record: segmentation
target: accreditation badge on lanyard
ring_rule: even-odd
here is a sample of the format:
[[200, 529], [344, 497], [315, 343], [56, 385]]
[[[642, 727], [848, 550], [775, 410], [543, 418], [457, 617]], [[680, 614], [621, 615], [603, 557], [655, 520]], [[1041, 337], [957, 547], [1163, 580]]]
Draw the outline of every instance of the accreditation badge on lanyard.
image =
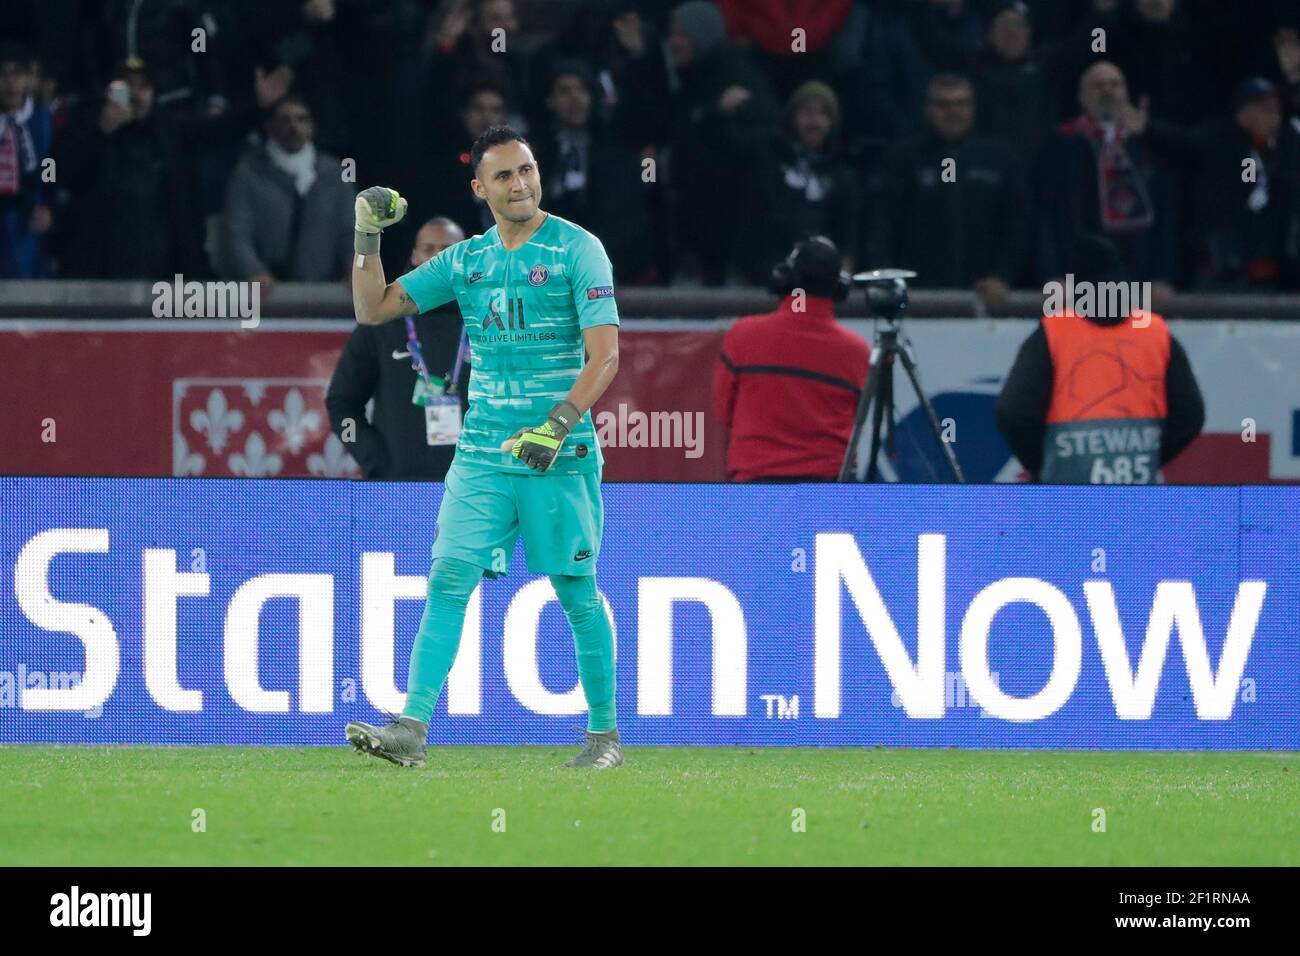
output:
[[419, 372], [412, 399], [413, 403], [421, 405], [425, 412], [426, 441], [429, 446], [443, 446], [456, 444], [462, 429], [461, 410], [459, 398], [456, 392], [462, 353], [466, 344], [466, 334], [462, 329], [461, 346], [457, 351], [456, 366], [449, 385], [441, 378], [431, 378], [417, 337], [413, 318], [409, 316], [405, 318], [408, 342], [413, 367]]

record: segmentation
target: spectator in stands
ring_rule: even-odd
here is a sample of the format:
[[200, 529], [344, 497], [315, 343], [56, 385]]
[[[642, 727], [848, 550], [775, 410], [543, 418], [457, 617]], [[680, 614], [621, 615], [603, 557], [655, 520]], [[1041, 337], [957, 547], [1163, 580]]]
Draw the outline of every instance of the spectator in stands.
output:
[[[474, 140], [490, 126], [503, 125], [507, 122], [507, 103], [504, 93], [489, 81], [479, 79], [466, 89], [458, 114], [460, 125], [455, 135], [443, 135], [430, 140], [425, 151], [411, 158], [395, 175], [393, 185], [408, 201], [411, 209], [418, 216], [436, 210], [461, 226], [471, 235], [483, 233], [494, 224], [490, 208], [471, 191], [470, 182], [474, 177], [469, 151]], [[384, 246], [399, 250], [414, 240], [413, 227], [401, 223], [385, 232], [390, 240]], [[401, 263], [385, 257], [385, 267], [392, 273]]]
[[746, 225], [738, 242], [737, 269], [751, 284], [765, 285], [773, 263], [799, 240], [815, 235], [825, 235], [845, 252], [844, 269], [851, 269], [851, 253], [858, 245], [859, 204], [852, 172], [839, 153], [840, 107], [834, 89], [819, 81], [809, 81], [793, 93], [785, 108], [784, 135], [775, 152], [760, 165], [747, 191]]
[[[426, 47], [429, 65], [429, 83], [427, 124], [444, 133], [458, 133], [454, 119], [464, 104], [459, 94], [469, 85], [486, 82], [499, 91], [504, 103], [522, 107], [528, 100], [531, 38], [521, 33], [514, 0], [447, 0], [431, 22]], [[507, 118], [514, 128], [527, 132], [526, 119], [520, 114]]]
[[44, 239], [52, 224], [52, 187], [43, 174], [45, 160], [50, 156], [54, 120], [50, 111], [37, 103], [34, 96], [36, 73], [35, 64], [27, 52], [13, 45], [0, 49], [0, 279], [26, 279], [45, 278], [49, 271]]
[[[425, 412], [417, 392], [424, 380], [410, 349], [406, 322], [396, 321], [377, 326], [355, 325], [328, 386], [326, 401], [332, 429], [361, 467], [367, 480], [444, 480], [455, 450], [454, 444], [430, 445], [427, 440]], [[449, 393], [460, 396], [462, 412], [468, 407], [468, 350], [461, 351], [463, 322], [457, 304], [449, 303], [412, 319], [429, 378], [438, 386], [445, 381]], [[411, 270], [465, 237], [458, 225], [443, 216], [426, 221], [419, 231], [407, 265]], [[366, 418], [365, 407], [373, 399], [373, 423]], [[458, 356], [463, 359], [456, 374], [450, 371]]]
[[547, 121], [531, 141], [540, 172], [548, 211], [581, 225], [601, 238], [621, 285], [645, 284], [653, 266], [653, 244], [649, 241], [650, 221], [647, 189], [637, 151], [608, 128], [593, 121], [592, 111], [594, 78], [582, 60], [557, 61], [546, 101]]
[[[586, 63], [593, 78], [593, 119], [636, 148], [651, 155], [654, 147], [666, 141], [669, 124], [669, 95], [665, 59], [658, 54], [663, 42], [653, 25], [637, 10], [637, 0], [590, 0], [572, 7], [571, 19], [557, 35], [553, 44], [539, 51], [534, 58], [530, 86], [542, 97], [548, 97], [560, 64], [578, 60]], [[546, 103], [535, 104], [536, 111], [545, 117]]]
[[1125, 280], [1152, 281], [1159, 299], [1170, 290], [1175, 266], [1175, 223], [1166, 174], [1149, 151], [1143, 137], [1145, 122], [1141, 111], [1131, 104], [1123, 74], [1112, 62], [1100, 61], [1085, 70], [1079, 81], [1080, 114], [1062, 125], [1059, 132], [1047, 141], [1036, 166], [1035, 181], [1039, 191], [1038, 226], [1038, 270], [1045, 281], [1064, 276], [1072, 249], [1080, 234], [1103, 233], [1119, 246]]
[[[1077, 111], [1078, 80], [1081, 73], [1104, 55], [1098, 49], [1100, 39], [1104, 36], [1108, 46], [1123, 28], [1124, 18], [1120, 0], [1020, 0], [1028, 9], [1027, 21], [1032, 31], [1030, 59], [1038, 65], [1047, 84], [1050, 107], [1049, 126], [1054, 128], [1062, 119], [1072, 115]], [[1004, 0], [990, 0], [990, 24], [1005, 6]], [[979, 71], [970, 68], [972, 76]], [[1050, 135], [1051, 129], [1039, 136]]]
[[[142, 3], [137, 0], [108, 0], [95, 4], [80, 4], [85, 11], [80, 18], [78, 37], [65, 37], [62, 41], [77, 50], [81, 75], [88, 85], [82, 92], [95, 94], [118, 76], [118, 65], [131, 58], [148, 64], [155, 105], [181, 108], [195, 116], [204, 109], [209, 98], [227, 95], [215, 36], [210, 37], [214, 23], [210, 12], [216, 5], [198, 0], [174, 0]], [[196, 56], [195, 30], [203, 32], [204, 50]], [[206, 48], [210, 40], [215, 45], [211, 51]]]
[[1232, 121], [1214, 125], [1204, 140], [1203, 165], [1196, 195], [1202, 248], [1197, 270], [1199, 288], [1239, 291], [1296, 288], [1300, 235], [1300, 131], [1283, 121], [1279, 91], [1265, 79], [1258, 77], [1243, 81], [1236, 91]]
[[[1134, 0], [1118, 9], [1108, 57], [1122, 72], [1134, 107], [1123, 110], [1122, 122], [1132, 136], [1139, 137], [1161, 167], [1170, 209], [1187, 211], [1174, 219], [1176, 249], [1171, 280], [1178, 285], [1192, 281], [1190, 265], [1201, 256], [1203, 245], [1192, 233], [1200, 166], [1207, 146], [1200, 140], [1228, 99], [1229, 85], [1220, 96], [1211, 95], [1217, 69], [1224, 69], [1220, 55], [1221, 36], [1203, 11], [1192, 12], [1184, 0]], [[1228, 66], [1233, 83], [1243, 73]]]
[[1009, 145], [1026, 164], [1033, 161], [1043, 140], [1050, 132], [1056, 119], [1054, 90], [1046, 69], [1033, 52], [1033, 32], [1027, 6], [1020, 0], [1004, 0], [989, 22], [986, 47], [972, 58], [971, 72], [978, 108], [976, 120], [976, 131]]
[[1110, 27], [1108, 16], [1118, 12], [1119, 0], [1024, 0], [1030, 11], [1030, 19], [1034, 23], [1036, 36], [1049, 43], [1055, 43], [1066, 39], [1078, 33], [1080, 28], [1095, 25]]
[[336, 281], [350, 274], [355, 188], [342, 180], [340, 160], [316, 150], [311, 110], [302, 97], [293, 94], [278, 102], [265, 125], [266, 143], [234, 171], [227, 192], [223, 227], [225, 240], [225, 273], [228, 278], [257, 281], [267, 287], [275, 281]]
[[971, 56], [984, 45], [984, 27], [972, 4], [965, 0], [887, 0], [871, 5], [865, 37], [862, 79], [857, 106], [861, 127], [859, 133], [873, 149], [924, 133], [924, 106], [931, 77], [935, 72], [958, 72], [964, 70]]
[[[640, 0], [588, 0], [572, 6], [570, 19], [561, 25], [552, 44], [535, 54], [529, 86], [547, 97], [559, 64], [577, 60], [585, 62], [592, 72], [592, 122], [636, 150], [640, 162], [659, 161], [670, 132], [671, 105], [666, 59], [662, 54], [663, 34], [649, 13], [642, 14]], [[650, 268], [638, 272], [657, 283], [666, 282], [672, 271], [665, 174], [643, 181], [639, 172], [637, 186], [644, 192], [650, 215], [649, 231], [640, 238], [651, 254]], [[635, 282], [610, 251], [621, 283]], [[540, 116], [538, 126], [545, 128], [548, 111], [545, 102], [532, 107]], [[539, 137], [529, 137], [535, 148]], [[549, 165], [542, 163], [544, 177]]]
[[[362, 3], [337, 2], [337, 28], [346, 39], [334, 48], [340, 55], [328, 64], [339, 81], [339, 105], [349, 134], [344, 152], [339, 152], [318, 134], [317, 145], [330, 152], [356, 160], [357, 175], [369, 182], [395, 182], [394, 171], [425, 147], [425, 136], [417, 135], [427, 123], [427, 64], [424, 52], [425, 28], [430, 19], [429, 5], [421, 0], [386, 0]], [[375, 110], [375, 103], [383, 103], [383, 109]], [[407, 245], [397, 244], [399, 254]], [[383, 50], [383, 56], [376, 56], [374, 50]], [[308, 102], [315, 103], [307, 89]]]
[[71, 124], [66, 137], [56, 144], [61, 184], [70, 188], [76, 225], [64, 273], [75, 277], [117, 279], [156, 279], [181, 273], [198, 277], [209, 274], [195, 208], [192, 152], [216, 144], [237, 141], [265, 117], [267, 110], [287, 93], [293, 75], [286, 66], [269, 73], [256, 72], [256, 104], [198, 119], [154, 107], [154, 88], [144, 65], [132, 60], [121, 67], [93, 113]]
[[864, 14], [862, 37], [861, 69], [850, 85], [849, 102], [850, 131], [868, 151], [874, 152], [884, 146], [923, 133], [923, 109], [932, 67], [919, 44], [914, 27], [918, 6], [910, 0], [882, 0], [876, 4], [859, 8]]
[[1131, 99], [1149, 110], [1152, 116], [1181, 124], [1192, 123], [1201, 117], [1209, 98], [1205, 79], [1209, 74], [1202, 64], [1213, 56], [1213, 51], [1202, 49], [1199, 38], [1180, 0], [1134, 0], [1132, 6], [1121, 7], [1119, 27], [1108, 34], [1113, 37], [1111, 59], [1124, 76]]
[[1027, 189], [1022, 166], [1008, 146], [972, 132], [976, 108], [971, 82], [953, 74], [937, 74], [931, 82], [925, 110], [930, 133], [896, 146], [886, 154], [872, 179], [872, 222], [865, 260], [873, 267], [899, 267], [917, 270], [916, 288], [975, 289], [991, 306], [1002, 304], [1009, 289], [1018, 282], [1025, 264], [1029, 229]]
[[[317, 149], [354, 159], [370, 181], [394, 183], [420, 210], [450, 214], [473, 232], [489, 224], [465, 184], [466, 109], [547, 125], [550, 80], [558, 60], [580, 59], [591, 69], [592, 122], [656, 162], [648, 237], [659, 278], [725, 283], [742, 261], [753, 278], [773, 251], [754, 256], [732, 242], [746, 218], [719, 210], [718, 196], [735, 197], [756, 172], [781, 165], [767, 153], [779, 144], [779, 108], [768, 91], [832, 69], [842, 118], [841, 153], [861, 174], [877, 164], [884, 149], [925, 133], [928, 80], [939, 71], [969, 75], [976, 89], [976, 132], [1004, 140], [1032, 170], [1037, 215], [1030, 244], [1035, 281], [1062, 275], [1075, 237], [1099, 229], [1120, 243], [1131, 276], [1157, 280], [1158, 298], [1173, 283], [1220, 288], [1288, 288], [1287, 253], [1275, 281], [1245, 278], [1211, 260], [1231, 257], [1223, 215], [1235, 205], [1234, 190], [1204, 192], [1205, 162], [1220, 163], [1225, 129], [1238, 141], [1231, 93], [1241, 77], [1260, 75], [1284, 92], [1276, 155], [1262, 149], [1266, 174], [1277, 161], [1266, 213], [1243, 221], [1257, 224], [1280, 212], [1278, 185], [1288, 177], [1287, 129], [1300, 133], [1300, 6], [1293, 0], [1257, 0], [1248, 12], [1201, 0], [698, 0], [679, 7], [636, 0], [266, 0], [246, 5], [219, 0], [110, 0], [100, 4], [23, 0], [4, 9], [5, 35], [38, 52], [52, 89], [34, 97], [34, 117], [51, 108], [58, 176], [50, 199], [52, 225], [40, 239], [51, 275], [138, 276], [160, 267], [205, 272], [204, 239], [220, 252], [219, 216], [243, 133], [261, 120], [243, 87], [255, 64], [294, 63], [298, 89], [311, 104]], [[148, 117], [124, 123], [117, 107], [101, 109], [105, 88], [126, 55], [144, 56], [149, 68]], [[400, 266], [421, 217], [407, 217], [383, 252], [387, 263]], [[1085, 98], [1082, 115], [1043, 136], [1043, 117], [1074, 115]], [[1104, 28], [1110, 65], [1098, 63], [1096, 28]], [[101, 166], [106, 157], [123, 164], [123, 175]], [[102, 226], [130, 241], [106, 241]], [[852, 239], [831, 235], [857, 257]], [[172, 130], [144, 135], [138, 125]], [[114, 194], [130, 207], [114, 211]]]
[[1275, 55], [1276, 66], [1286, 93], [1284, 100], [1290, 114], [1290, 123], [1300, 130], [1300, 31], [1292, 27], [1284, 27], [1277, 30], [1272, 39]]
[[932, 69], [939, 71], [949, 71], [960, 67], [968, 59], [970, 52], [981, 49], [985, 41], [986, 28], [975, 5], [967, 0], [929, 0], [925, 3], [918, 4], [913, 22], [918, 42]]
[[[239, 33], [247, 52], [244, 62], [287, 65], [294, 71], [296, 90], [312, 104], [316, 141], [319, 147], [333, 154], [353, 156], [347, 147], [355, 132], [350, 126], [343, 104], [344, 89], [351, 79], [339, 67], [348, 51], [360, 47], [366, 49], [368, 38], [360, 34], [359, 24], [343, 22], [339, 0], [260, 0], [256, 3], [238, 4]], [[373, 61], [387, 59], [372, 54], [362, 61], [366, 71], [376, 68]], [[362, 116], [367, 132], [372, 117]]]
[[4, 5], [2, 21], [6, 45], [16, 46], [33, 58], [58, 85], [76, 95], [85, 84], [86, 57], [76, 40], [83, 35], [82, 25], [90, 12], [85, 4], [65, 2], [52, 3], [47, 0], [9, 0]]
[[837, 477], [845, 457], [859, 399], [867, 375], [870, 350], [866, 340], [837, 323], [833, 306], [848, 292], [848, 277], [840, 273], [841, 253], [827, 237], [812, 237], [798, 244], [772, 271], [770, 289], [784, 298], [772, 313], [743, 317], [726, 333], [713, 378], [714, 413], [730, 431], [726, 469], [730, 480], [830, 481]]
[[[830, 69], [827, 47], [837, 31], [845, 24], [852, 7], [852, 0], [717, 0], [717, 5], [723, 12], [731, 38], [751, 41], [779, 97], [785, 99], [799, 86], [813, 79], [825, 79]], [[795, 29], [803, 31], [796, 49]]]
[[[1083, 316], [1068, 308], [1046, 317], [1021, 347], [994, 409], [998, 428], [1029, 475], [1042, 483], [1147, 484], [1159, 482], [1159, 468], [1177, 456], [1202, 431], [1205, 406], [1185, 352], [1158, 313], [1105, 314], [1105, 309], [1094, 308]], [[1076, 288], [1084, 281], [1096, 284], [1122, 281], [1119, 247], [1105, 236], [1082, 236], [1071, 259]]]
[[54, 117], [54, 127], [58, 128], [66, 118], [65, 111], [66, 104], [63, 90], [60, 85], [60, 78], [53, 65], [37, 59], [34, 63], [33, 97], [37, 106], [49, 110]]
[[682, 248], [695, 254], [700, 276], [706, 285], [723, 285], [732, 254], [738, 217], [728, 213], [728, 207], [738, 202], [737, 184], [761, 163], [779, 128], [779, 110], [767, 80], [746, 50], [727, 42], [725, 22], [717, 7], [705, 0], [689, 0], [674, 9], [668, 45], [669, 60], [676, 77], [671, 166], [675, 196], [676, 236]]

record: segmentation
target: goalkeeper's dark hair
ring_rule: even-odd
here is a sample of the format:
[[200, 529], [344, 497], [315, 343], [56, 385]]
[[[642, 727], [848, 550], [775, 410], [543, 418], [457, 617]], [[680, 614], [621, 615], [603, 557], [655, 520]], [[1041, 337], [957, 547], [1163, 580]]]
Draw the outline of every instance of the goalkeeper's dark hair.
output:
[[508, 126], [492, 126], [485, 130], [473, 143], [470, 153], [471, 165], [476, 175], [484, 154], [489, 148], [511, 142], [517, 141], [526, 146], [531, 147], [527, 140], [518, 131]]

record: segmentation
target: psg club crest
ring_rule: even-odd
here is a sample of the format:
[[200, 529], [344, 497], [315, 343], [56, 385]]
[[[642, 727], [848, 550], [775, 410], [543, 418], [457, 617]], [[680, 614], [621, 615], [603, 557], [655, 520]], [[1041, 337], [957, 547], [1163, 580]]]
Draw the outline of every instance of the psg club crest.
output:
[[533, 266], [529, 272], [528, 277], [530, 284], [534, 286], [540, 286], [546, 283], [549, 277], [549, 272], [547, 268], [539, 264]]

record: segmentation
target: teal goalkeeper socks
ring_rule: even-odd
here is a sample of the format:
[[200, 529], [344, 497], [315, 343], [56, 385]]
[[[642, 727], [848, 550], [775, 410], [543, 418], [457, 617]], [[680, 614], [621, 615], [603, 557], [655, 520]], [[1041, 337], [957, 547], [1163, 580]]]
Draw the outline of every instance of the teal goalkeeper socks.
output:
[[580, 680], [589, 709], [588, 731], [605, 733], [617, 727], [615, 698], [616, 678], [612, 629], [596, 587], [594, 576], [551, 575], [551, 582], [573, 630]]
[[[428, 724], [458, 650], [468, 601], [483, 572], [481, 568], [459, 559], [444, 557], [435, 560], [431, 569], [426, 605], [409, 663], [407, 700], [401, 715]], [[573, 631], [579, 674], [589, 711], [588, 730], [604, 733], [617, 727], [615, 698], [616, 680], [612, 629], [592, 576], [553, 576], [551, 581]]]
[[468, 601], [483, 572], [481, 568], [457, 558], [441, 557], [434, 560], [430, 573], [426, 605], [409, 661], [407, 700], [401, 716], [415, 719], [428, 724], [459, 647]]

